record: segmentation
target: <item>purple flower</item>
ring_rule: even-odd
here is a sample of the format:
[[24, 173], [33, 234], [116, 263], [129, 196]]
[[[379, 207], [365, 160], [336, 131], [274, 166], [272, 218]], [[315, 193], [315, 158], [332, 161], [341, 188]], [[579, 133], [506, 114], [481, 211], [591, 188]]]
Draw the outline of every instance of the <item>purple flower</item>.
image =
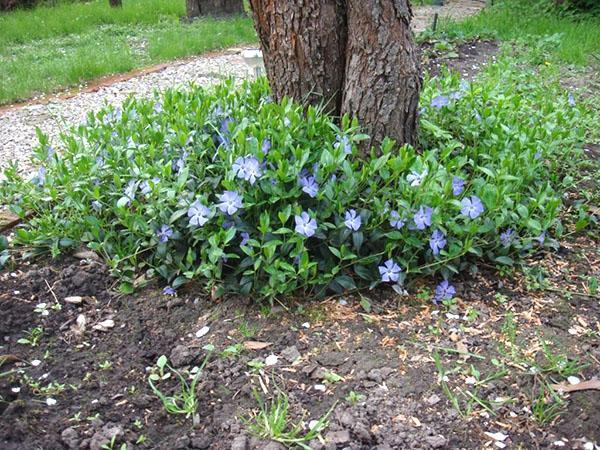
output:
[[154, 105], [153, 110], [154, 108], [154, 112], [158, 114], [163, 112], [164, 111], [163, 106], [161, 102], [156, 102]]
[[288, 128], [290, 127], [291, 123], [290, 119], [286, 117], [287, 118], [284, 118], [283, 122], [285, 127]]
[[461, 200], [461, 204], [462, 206], [461, 210], [461, 214], [472, 219], [479, 217], [483, 213], [485, 209], [483, 204], [478, 197], [473, 195], [473, 196], [468, 197]]
[[480, 123], [482, 122], [482, 118], [478, 111], [477, 110], [473, 110], [473, 114], [475, 119]]
[[394, 228], [399, 229], [403, 228], [406, 222], [406, 220], [402, 218], [401, 217], [399, 213], [397, 211], [393, 210], [390, 214], [390, 225]]
[[100, 211], [102, 209], [102, 205], [99, 201], [95, 200], [94, 199], [91, 203], [92, 208], [96, 211]]
[[170, 286], [166, 286], [163, 290], [163, 295], [172, 296], [176, 296], [176, 290]]
[[167, 225], [162, 225], [160, 229], [156, 233], [158, 238], [161, 243], [166, 243], [173, 234], [173, 230]]
[[543, 246], [545, 242], [546, 237], [546, 233], [544, 232], [543, 231], [540, 235], [534, 238], [533, 239], [538, 242], [540, 246]]
[[411, 186], [416, 187], [414, 186], [419, 186], [427, 175], [429, 171], [425, 170], [423, 172], [419, 174], [418, 172], [414, 171], [413, 171], [407, 176], [407, 180], [410, 184]]
[[[248, 156], [244, 158], [242, 170], [238, 171], [238, 177], [242, 178], [249, 182], [252, 186], [256, 181], [256, 180], [262, 176], [260, 165], [258, 159], [252, 156]], [[243, 176], [239, 176], [242, 171]]]
[[451, 300], [456, 293], [455, 289], [447, 280], [443, 280], [436, 288], [435, 292], [435, 296], [433, 302], [436, 304], [444, 300]]
[[220, 132], [223, 134], [229, 134], [230, 132], [229, 128], [229, 124], [234, 122], [234, 120], [232, 118], [228, 117], [221, 121], [220, 128]]
[[315, 219], [311, 219], [307, 212], [302, 212], [301, 215], [295, 215], [295, 224], [296, 222], [295, 231], [298, 233], [306, 237], [310, 237], [314, 235], [317, 228], [317, 223]]
[[431, 100], [430, 106], [438, 109], [448, 105], [449, 103], [449, 98], [445, 96], [441, 95], [437, 96]]
[[149, 182], [145, 180], [140, 184], [139, 188], [142, 193], [142, 194], [147, 195], [151, 193], [153, 191]]
[[241, 235], [242, 239], [240, 243], [240, 246], [245, 246], [249, 240], [250, 238], [250, 237], [249, 233], [245, 232], [242, 232]]
[[235, 214], [238, 210], [242, 208], [242, 200], [237, 191], [224, 191], [223, 193], [217, 196], [220, 202], [217, 206], [224, 213], [231, 215]]
[[264, 138], [266, 139], [263, 139], [261, 149], [263, 154], [266, 155], [267, 155], [271, 148], [271, 142], [268, 138]]
[[356, 212], [354, 209], [349, 209], [345, 214], [345, 219], [344, 223], [347, 228], [354, 231], [358, 231], [360, 228], [362, 224], [362, 220], [359, 214], [358, 216]]
[[399, 278], [399, 275], [402, 271], [398, 264], [396, 264], [392, 259], [388, 259], [383, 265], [378, 267], [382, 282], [397, 282]]
[[352, 147], [349, 138], [345, 135], [342, 136], [338, 135], [336, 137], [336, 141], [337, 141], [334, 145], [335, 148], [339, 148], [341, 146], [345, 155], [348, 155], [352, 153]]
[[454, 196], [457, 196], [461, 194], [464, 190], [465, 181], [462, 178], [454, 176], [452, 183], [452, 191]]
[[413, 218], [415, 225], [418, 230], [423, 230], [427, 227], [431, 225], [431, 219], [433, 210], [429, 207], [425, 206], [421, 206]]
[[542, 152], [539, 150], [538, 149], [534, 155], [534, 158], [537, 160], [541, 158], [542, 156]]
[[104, 158], [101, 156], [97, 156], [95, 160], [96, 164], [99, 167], [97, 168], [102, 168], [104, 165]]
[[500, 234], [500, 240], [503, 246], [508, 248], [511, 244], [514, 238], [514, 230], [510, 228], [509, 228]]
[[189, 218], [189, 226], [195, 226], [200, 227], [207, 223], [211, 212], [209, 208], [204, 205], [197, 200], [191, 204], [188, 210], [187, 214]]
[[312, 198], [316, 197], [319, 187], [316, 181], [314, 176], [302, 176], [299, 181], [299, 182], [302, 187], [302, 191], [309, 195]]
[[41, 166], [38, 170], [37, 176], [34, 178], [34, 182], [39, 186], [43, 186], [45, 184], [46, 180], [46, 173], [47, 171], [45, 167]]
[[124, 196], [128, 199], [127, 204], [129, 205], [135, 198], [135, 191], [136, 193], [138, 183], [134, 180], [130, 180], [127, 185], [124, 191]]
[[45, 158], [43, 159], [48, 159], [54, 156], [56, 152], [55, 151], [53, 147], [49, 145], [45, 146], [45, 153], [46, 151]]
[[432, 250], [434, 255], [438, 255], [442, 249], [446, 246], [447, 241], [445, 235], [439, 230], [435, 230], [431, 235], [429, 243], [430, 247]]
[[576, 106], [576, 102], [574, 97], [572, 93], [569, 93], [568, 96], [568, 102], [571, 107], [572, 107]]
[[459, 91], [455, 91], [450, 94], [450, 99], [454, 100], [458, 100], [462, 98], [464, 94], [463, 93]]
[[185, 161], [186, 155], [183, 156], [173, 161], [172, 166], [172, 170], [176, 172], [179, 176], [183, 170], [185, 166]]

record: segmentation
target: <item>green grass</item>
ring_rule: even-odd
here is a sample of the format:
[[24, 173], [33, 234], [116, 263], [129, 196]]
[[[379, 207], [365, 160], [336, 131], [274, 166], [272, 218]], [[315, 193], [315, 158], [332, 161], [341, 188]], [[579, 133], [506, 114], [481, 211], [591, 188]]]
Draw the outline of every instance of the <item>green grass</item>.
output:
[[482, 36], [490, 36], [507, 41], [515, 41], [524, 40], [528, 43], [534, 42], [543, 37], [557, 35], [556, 43], [551, 52], [563, 62], [580, 65], [587, 65], [594, 56], [600, 58], [600, 16], [591, 15], [575, 17], [567, 17], [551, 12], [545, 11], [538, 1], [508, 0], [496, 0], [496, 4], [483, 10], [480, 14], [468, 18], [460, 23], [454, 22], [444, 22], [439, 29], [443, 32], [461, 35], [465, 37]]
[[43, 7], [0, 14], [0, 105], [29, 98], [38, 93], [47, 93], [106, 75], [123, 72], [176, 58], [199, 54], [207, 51], [255, 41], [256, 37], [250, 18], [243, 17], [221, 20], [206, 18], [190, 24], [182, 24], [179, 20], [185, 13], [185, 2], [181, 0], [125, 0], [123, 8], [109, 8], [107, 0], [95, 0], [88, 3], [60, 3], [54, 7]]

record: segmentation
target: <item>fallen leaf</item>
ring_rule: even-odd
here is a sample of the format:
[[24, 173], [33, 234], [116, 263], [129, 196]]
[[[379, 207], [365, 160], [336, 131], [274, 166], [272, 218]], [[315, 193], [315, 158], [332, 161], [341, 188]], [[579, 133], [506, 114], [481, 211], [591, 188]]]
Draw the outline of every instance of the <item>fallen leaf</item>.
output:
[[248, 350], [260, 350], [268, 347], [273, 344], [269, 342], [249, 341], [245, 341], [243, 344], [244, 348]]
[[572, 392], [586, 390], [600, 390], [600, 379], [591, 379], [593, 380], [584, 381], [577, 384], [570, 384], [563, 382], [564, 383], [554, 384], [550, 386], [557, 391], [566, 392]]

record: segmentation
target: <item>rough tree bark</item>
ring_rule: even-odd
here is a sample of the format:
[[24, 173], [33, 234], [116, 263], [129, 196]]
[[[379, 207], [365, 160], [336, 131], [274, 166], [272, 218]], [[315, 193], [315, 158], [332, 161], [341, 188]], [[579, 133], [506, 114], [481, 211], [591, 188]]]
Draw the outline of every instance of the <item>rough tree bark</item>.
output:
[[263, 52], [265, 69], [277, 101], [286, 96], [312, 104], [327, 103], [330, 111], [339, 112], [342, 100], [345, 63], [346, 29], [345, 2], [341, 0], [305, 0], [300, 2], [283, 0], [250, 0], [256, 27]]
[[122, 0], [109, 0], [109, 5], [112, 7], [122, 7]]
[[244, 13], [243, 0], [186, 0], [187, 16], [188, 19], [192, 19], [203, 15], [222, 16], [238, 14]]
[[256, 27], [263, 52], [266, 71], [275, 97], [280, 100], [284, 95], [309, 104], [328, 102], [329, 111], [336, 115], [348, 113], [359, 120], [361, 125], [372, 137], [371, 144], [376, 145], [387, 135], [400, 143], [414, 144], [416, 139], [418, 100], [421, 84], [420, 69], [409, 25], [412, 14], [408, 0], [250, 0]]

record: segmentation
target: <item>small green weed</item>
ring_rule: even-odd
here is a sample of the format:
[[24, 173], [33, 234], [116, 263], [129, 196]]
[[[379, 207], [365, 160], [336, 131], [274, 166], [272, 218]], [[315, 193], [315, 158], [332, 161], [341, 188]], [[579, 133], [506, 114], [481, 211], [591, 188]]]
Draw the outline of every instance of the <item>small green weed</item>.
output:
[[[169, 365], [166, 356], [159, 357], [156, 364], [159, 373], [151, 373], [148, 379], [149, 384], [153, 392], [161, 401], [164, 407], [169, 414], [185, 414], [186, 418], [192, 417], [195, 422], [195, 417], [199, 404], [196, 394], [196, 388], [198, 381], [203, 369], [206, 364], [211, 352], [215, 349], [211, 346], [204, 347], [208, 352], [199, 369], [193, 377], [190, 384], [183, 375]], [[154, 383], [168, 378], [165, 368], [178, 377], [180, 384], [180, 389], [179, 393], [172, 395], [167, 395], [157, 388]]]
[[258, 392], [254, 390], [254, 396], [260, 407], [259, 413], [252, 417], [243, 419], [252, 434], [262, 439], [269, 439], [280, 443], [288, 447], [299, 446], [307, 450], [312, 449], [306, 444], [310, 441], [319, 437], [322, 431], [326, 429], [328, 425], [328, 418], [336, 404], [331, 407], [329, 411], [318, 420], [312, 423], [312, 427], [306, 430], [301, 419], [296, 425], [290, 423], [288, 397], [284, 392], [279, 391], [275, 397], [268, 403], [263, 400]]
[[39, 343], [43, 335], [43, 327], [36, 327], [26, 332], [26, 337], [18, 339], [17, 343], [24, 345], [28, 345], [32, 347], [36, 347]]

